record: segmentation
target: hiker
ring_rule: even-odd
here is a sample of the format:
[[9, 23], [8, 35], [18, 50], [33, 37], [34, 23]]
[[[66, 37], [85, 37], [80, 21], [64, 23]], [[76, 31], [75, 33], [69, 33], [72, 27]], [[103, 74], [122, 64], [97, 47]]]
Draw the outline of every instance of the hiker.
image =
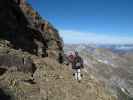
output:
[[82, 76], [81, 73], [81, 69], [84, 68], [83, 61], [83, 60], [79, 55], [77, 51], [75, 53], [75, 57], [73, 62], [72, 63], [72, 69], [74, 70], [74, 74], [73, 75], [75, 76], [75, 80], [76, 80], [80, 81]]
[[73, 74], [75, 79], [76, 80], [80, 81], [82, 76], [81, 73], [81, 69], [84, 68], [83, 64], [83, 60], [79, 55], [77, 51], [75, 52], [70, 52], [66, 55], [69, 62], [70, 63], [72, 64], [72, 68], [74, 72]]

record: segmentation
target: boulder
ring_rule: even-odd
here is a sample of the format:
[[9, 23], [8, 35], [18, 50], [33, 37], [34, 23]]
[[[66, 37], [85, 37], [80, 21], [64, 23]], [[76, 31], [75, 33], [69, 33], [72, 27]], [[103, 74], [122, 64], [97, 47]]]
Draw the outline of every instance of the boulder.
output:
[[0, 55], [0, 69], [1, 73], [4, 72], [6, 72], [6, 70], [14, 70], [26, 73], [29, 73], [34, 74], [34, 73], [36, 70], [36, 68], [33, 62], [30, 58], [25, 58], [19, 57], [12, 55], [6, 54], [2, 54], [4, 55]]

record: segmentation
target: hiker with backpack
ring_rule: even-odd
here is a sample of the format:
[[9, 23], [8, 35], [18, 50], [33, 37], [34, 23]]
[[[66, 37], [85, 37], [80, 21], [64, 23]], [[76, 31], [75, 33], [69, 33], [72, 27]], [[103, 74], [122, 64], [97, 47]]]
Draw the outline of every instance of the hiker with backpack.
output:
[[79, 56], [78, 52], [75, 52], [75, 56], [76, 54], [74, 61], [72, 63], [72, 68], [74, 71], [74, 75], [76, 80], [80, 81], [82, 77], [81, 73], [81, 69], [84, 68], [83, 63], [83, 59]]
[[84, 68], [83, 61], [83, 60], [79, 55], [77, 51], [69, 53], [67, 57], [69, 61], [72, 65], [72, 68], [74, 73], [73, 73], [75, 80], [81, 81], [82, 76], [81, 71], [82, 68]]

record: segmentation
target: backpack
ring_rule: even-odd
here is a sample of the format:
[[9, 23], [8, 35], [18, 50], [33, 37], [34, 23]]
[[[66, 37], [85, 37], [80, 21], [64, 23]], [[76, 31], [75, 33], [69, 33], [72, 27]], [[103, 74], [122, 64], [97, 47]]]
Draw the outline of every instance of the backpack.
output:
[[78, 69], [82, 68], [83, 64], [82, 58], [78, 56], [77, 56], [74, 61], [73, 65], [73, 69]]
[[82, 65], [81, 60], [79, 57], [77, 57], [75, 62], [75, 66], [80, 67]]

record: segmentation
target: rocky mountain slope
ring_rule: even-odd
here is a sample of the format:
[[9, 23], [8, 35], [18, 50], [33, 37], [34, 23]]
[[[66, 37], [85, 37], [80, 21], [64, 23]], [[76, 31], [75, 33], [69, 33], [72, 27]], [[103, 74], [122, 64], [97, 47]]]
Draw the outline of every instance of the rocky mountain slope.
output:
[[[0, 32], [1, 37], [2, 37], [10, 41], [11, 45], [16, 49], [20, 49], [24, 51], [28, 51], [31, 53], [41, 56], [53, 55], [58, 56], [58, 53], [63, 51], [63, 42], [56, 29], [47, 21], [42, 19], [40, 15], [24, 0], [1, 0], [0, 3], [0, 13], [1, 11], [0, 21], [1, 25]], [[56, 50], [56, 54], [55, 52]]]
[[[71, 67], [60, 64], [54, 59], [48, 58], [50, 57], [42, 58], [38, 57], [30, 54], [26, 52], [23, 52], [16, 50], [8, 48], [1, 48], [1, 53], [3, 49], [5, 50], [2, 52], [6, 52], [6, 50], [9, 50], [8, 55], [15, 55], [18, 57], [31, 58], [36, 68], [35, 72], [34, 73], [30, 70], [26, 68], [25, 71], [16, 69], [17, 66], [11, 66], [2, 73], [0, 77], [0, 89], [2, 90], [2, 94], [1, 92], [0, 95], [1, 100], [116, 100], [116, 96], [112, 94], [106, 89], [105, 90], [104, 83], [103, 83], [99, 81], [95, 78], [86, 73], [85, 77], [84, 78], [81, 83], [76, 82], [78, 81], [73, 80]], [[23, 70], [23, 65], [22, 68]]]
[[133, 90], [133, 70], [133, 61], [132, 63], [133, 54], [130, 52], [129, 54], [128, 52], [124, 54], [120, 55], [120, 53], [115, 53], [111, 50], [113, 49], [101, 48], [97, 48], [96, 46], [92, 45], [83, 45], [78, 44], [80, 45], [66, 45], [65, 48], [65, 52], [67, 51], [74, 50], [78, 50], [81, 56], [83, 57], [85, 65], [86, 65], [86, 72], [89, 73], [90, 73], [95, 76], [100, 80], [106, 83], [106, 86], [112, 87], [114, 90], [113, 94], [114, 93], [118, 94], [119, 100], [132, 100]]
[[84, 73], [84, 77], [81, 83], [79, 83], [73, 79], [72, 73], [71, 66], [67, 66], [58, 62], [58, 59], [62, 60], [63, 48], [63, 42], [59, 35], [58, 31], [47, 21], [42, 19], [36, 11], [24, 0], [0, 0], [0, 23], [1, 28], [0, 29], [0, 100], [89, 100], [117, 100], [117, 96], [110, 93], [109, 89], [106, 89], [104, 83], [99, 81], [95, 77], [91, 77], [91, 74], [87, 73]]

